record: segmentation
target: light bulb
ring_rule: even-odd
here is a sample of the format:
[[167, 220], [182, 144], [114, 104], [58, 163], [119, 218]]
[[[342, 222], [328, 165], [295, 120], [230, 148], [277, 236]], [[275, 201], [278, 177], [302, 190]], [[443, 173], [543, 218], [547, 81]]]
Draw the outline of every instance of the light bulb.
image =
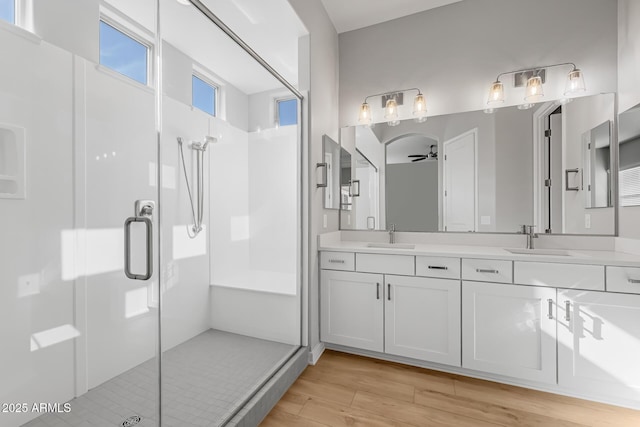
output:
[[359, 123], [366, 126], [370, 126], [372, 122], [370, 107], [365, 101], [361, 106], [360, 108], [358, 120]]
[[570, 72], [567, 77], [567, 81], [564, 94], [566, 96], [575, 95], [586, 90], [583, 74], [580, 69], [576, 68]]
[[388, 126], [395, 126], [399, 124], [397, 106], [396, 100], [392, 98], [387, 100], [385, 110], [385, 114], [384, 116], [387, 121]]
[[532, 102], [538, 101], [543, 97], [544, 93], [543, 94], [542, 80], [540, 76], [533, 76], [527, 80], [527, 83], [525, 93], [525, 101]]
[[423, 94], [419, 92], [416, 96], [414, 100], [413, 114], [415, 117], [416, 122], [420, 123], [425, 122], [427, 119], [426, 113], [427, 115], [426, 103], [425, 98]]
[[492, 105], [499, 104], [504, 102], [504, 88], [503, 83], [497, 80], [497, 81], [493, 83], [490, 87], [489, 95], [487, 104]]

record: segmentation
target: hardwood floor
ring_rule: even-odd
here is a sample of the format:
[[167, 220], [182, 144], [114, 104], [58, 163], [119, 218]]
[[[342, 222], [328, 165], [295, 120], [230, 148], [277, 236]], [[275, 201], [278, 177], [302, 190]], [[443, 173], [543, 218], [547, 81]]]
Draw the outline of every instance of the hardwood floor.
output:
[[559, 426], [626, 427], [640, 426], [640, 411], [636, 411], [502, 384], [449, 374], [332, 351], [326, 351], [315, 366], [309, 366], [260, 425], [264, 427], [309, 426], [462, 426], [520, 426], [553, 427]]

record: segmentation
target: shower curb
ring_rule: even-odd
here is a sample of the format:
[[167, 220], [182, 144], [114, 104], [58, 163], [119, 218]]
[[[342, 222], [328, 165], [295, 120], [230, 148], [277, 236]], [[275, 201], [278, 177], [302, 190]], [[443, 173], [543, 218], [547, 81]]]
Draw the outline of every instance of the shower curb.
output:
[[303, 347], [296, 352], [291, 358], [256, 394], [237, 415], [232, 418], [225, 426], [236, 427], [256, 427], [268, 414], [308, 365], [309, 351], [307, 347]]

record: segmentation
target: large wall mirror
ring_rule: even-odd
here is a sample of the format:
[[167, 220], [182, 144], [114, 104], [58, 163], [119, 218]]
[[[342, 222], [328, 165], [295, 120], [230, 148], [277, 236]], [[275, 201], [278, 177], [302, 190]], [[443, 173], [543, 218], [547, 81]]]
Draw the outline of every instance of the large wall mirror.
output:
[[[395, 127], [382, 123], [373, 127], [355, 126], [341, 129], [341, 147], [352, 155], [351, 181], [359, 181], [359, 194], [351, 198], [348, 211], [341, 211], [341, 229], [389, 229], [393, 224], [398, 231], [427, 232], [450, 231], [461, 232], [519, 232], [523, 225], [535, 225], [538, 233], [612, 235], [615, 231], [614, 195], [617, 182], [617, 146], [611, 138], [615, 116], [615, 94], [600, 94], [575, 99], [563, 105], [555, 102], [541, 103], [524, 110], [514, 107], [499, 108], [492, 114], [477, 111], [431, 117], [424, 123], [405, 120]], [[634, 136], [640, 146], [640, 125]], [[640, 148], [637, 166], [640, 180]]]

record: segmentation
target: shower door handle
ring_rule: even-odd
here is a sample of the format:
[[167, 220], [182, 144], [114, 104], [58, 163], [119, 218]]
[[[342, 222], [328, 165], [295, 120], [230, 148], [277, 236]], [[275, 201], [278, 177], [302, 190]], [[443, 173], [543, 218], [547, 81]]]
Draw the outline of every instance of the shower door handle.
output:
[[[136, 201], [136, 216], [127, 218], [124, 224], [124, 230], [125, 234], [124, 239], [125, 249], [124, 254], [125, 258], [124, 269], [125, 274], [129, 279], [140, 280], [149, 280], [153, 273], [153, 225], [151, 217], [155, 204], [153, 201]], [[146, 270], [144, 274], [136, 274], [131, 272], [131, 223], [144, 223], [146, 231], [146, 246], [145, 250], [146, 262]]]

